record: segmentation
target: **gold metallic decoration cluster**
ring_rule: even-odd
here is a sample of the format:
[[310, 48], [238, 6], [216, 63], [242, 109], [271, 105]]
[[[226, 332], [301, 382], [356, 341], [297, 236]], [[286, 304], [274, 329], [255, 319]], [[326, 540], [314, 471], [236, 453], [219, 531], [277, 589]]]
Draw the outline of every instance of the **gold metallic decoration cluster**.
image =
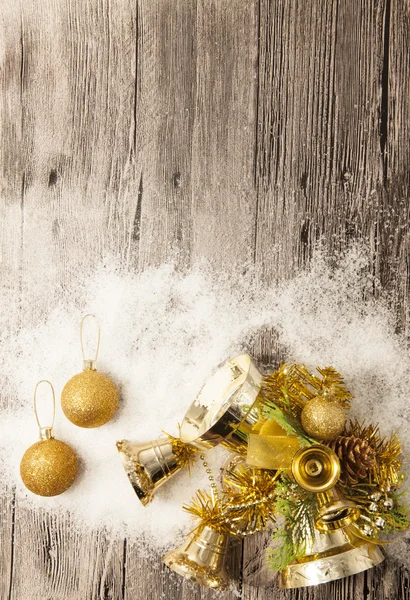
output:
[[[224, 563], [230, 539], [244, 537], [266, 529], [272, 532], [272, 546], [267, 554], [272, 573], [279, 572], [279, 586], [285, 588], [295, 588], [324, 583], [369, 569], [384, 560], [380, 535], [384, 529], [395, 532], [409, 527], [409, 518], [396, 492], [403, 480], [400, 457], [401, 445], [396, 435], [386, 439], [380, 435], [378, 426], [347, 423], [346, 417], [352, 398], [340, 374], [332, 367], [318, 368], [316, 375], [303, 365], [285, 364], [273, 373], [262, 375], [248, 354], [243, 354], [223, 363], [204, 385], [182, 420], [179, 439], [170, 437], [145, 443], [120, 442], [117, 446], [127, 474], [140, 500], [145, 504], [152, 500], [156, 489], [198, 456], [208, 476], [210, 491], [198, 490], [191, 502], [183, 507], [198, 523], [180, 547], [167, 553], [163, 559], [166, 565], [184, 577], [207, 587], [224, 589], [229, 582]], [[220, 487], [206, 460], [205, 452], [219, 445], [225, 446], [232, 454], [223, 467]]]

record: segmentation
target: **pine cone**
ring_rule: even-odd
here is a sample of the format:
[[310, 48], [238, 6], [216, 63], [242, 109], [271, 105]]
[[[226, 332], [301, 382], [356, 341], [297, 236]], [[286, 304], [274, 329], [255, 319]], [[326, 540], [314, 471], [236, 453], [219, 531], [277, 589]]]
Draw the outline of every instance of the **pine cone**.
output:
[[366, 440], [352, 436], [339, 436], [327, 444], [334, 450], [340, 460], [341, 468], [341, 474], [340, 478], [341, 482], [347, 485], [352, 485], [357, 484], [359, 479], [365, 479], [370, 469], [375, 466], [375, 451]]

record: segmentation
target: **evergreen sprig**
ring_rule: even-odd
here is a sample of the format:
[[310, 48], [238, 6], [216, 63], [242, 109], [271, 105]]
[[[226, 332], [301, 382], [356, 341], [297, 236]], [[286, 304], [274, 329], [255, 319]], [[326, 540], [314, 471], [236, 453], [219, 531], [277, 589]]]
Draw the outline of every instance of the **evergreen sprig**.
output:
[[[296, 419], [282, 409], [273, 402], [268, 400], [267, 399], [262, 409], [263, 416], [267, 419], [273, 418], [285, 430], [288, 435], [297, 436], [300, 447], [304, 447], [312, 445], [316, 441], [308, 436]], [[284, 399], [286, 399], [286, 392], [284, 389]]]
[[315, 494], [303, 491], [291, 481], [285, 473], [278, 483], [276, 489], [277, 499], [275, 505], [275, 512], [284, 517], [284, 523], [273, 533], [273, 540], [280, 542], [275, 548], [271, 548], [268, 553], [268, 560], [272, 569], [280, 571], [295, 559], [304, 555], [307, 547], [315, 535], [315, 525], [316, 499]]

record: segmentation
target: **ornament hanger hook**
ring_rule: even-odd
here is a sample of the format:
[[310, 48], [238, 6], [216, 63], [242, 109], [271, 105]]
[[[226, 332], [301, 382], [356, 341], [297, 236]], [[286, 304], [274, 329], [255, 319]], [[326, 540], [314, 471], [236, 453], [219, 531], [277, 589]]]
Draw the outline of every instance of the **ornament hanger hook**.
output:
[[[43, 439], [49, 439], [52, 435], [52, 429], [54, 425], [55, 415], [55, 393], [54, 388], [51, 382], [47, 380], [40, 380], [36, 385], [34, 392], [34, 410], [36, 419], [40, 432], [40, 437]], [[52, 404], [53, 408], [51, 425], [46, 426], [42, 426], [40, 422], [37, 407], [37, 390], [40, 384], [46, 383], [50, 386], [52, 393]]]
[[[81, 319], [80, 330], [80, 341], [83, 361], [84, 365], [84, 369], [94, 369], [94, 364], [97, 360], [99, 352], [101, 335], [100, 334], [100, 326], [97, 317], [93, 314], [87, 314]], [[83, 337], [83, 329], [85, 320], [91, 317], [95, 320], [97, 327], [97, 342], [95, 354], [94, 358], [90, 359], [86, 359], [85, 356]]]

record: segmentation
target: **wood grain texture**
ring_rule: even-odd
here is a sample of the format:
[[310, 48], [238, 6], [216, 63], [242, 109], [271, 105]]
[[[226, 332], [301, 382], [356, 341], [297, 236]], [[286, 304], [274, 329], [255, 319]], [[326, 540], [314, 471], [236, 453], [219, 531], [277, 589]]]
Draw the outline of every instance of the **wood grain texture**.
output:
[[[13, 178], [5, 171], [2, 182], [15, 182], [15, 188], [4, 193], [7, 201], [21, 210], [20, 221], [17, 231], [21, 252], [14, 255], [20, 260], [20, 324], [27, 328], [52, 307], [56, 297], [83, 271], [90, 271], [108, 250], [118, 251], [127, 257], [135, 207], [130, 192], [124, 205], [122, 193], [127, 189], [133, 143], [135, 89], [135, 5], [122, 4], [121, 18], [112, 19], [109, 3], [84, 4], [45, 2], [40, 8], [25, 1], [18, 16], [19, 31], [14, 40], [19, 40], [13, 69], [4, 72], [5, 79], [19, 78], [19, 84], [9, 97], [10, 106], [15, 102], [20, 141], [9, 145], [19, 158], [14, 164], [16, 171]], [[21, 506], [17, 497], [15, 512], [13, 570], [12, 584], [4, 597], [22, 600], [37, 598], [121, 598], [123, 594], [123, 541], [112, 542], [101, 532], [77, 531], [69, 516], [60, 520], [48, 514], [28, 511]], [[7, 132], [11, 126], [5, 113], [2, 129]]]
[[[181, 270], [204, 258], [218, 267], [241, 270], [255, 262], [266, 281], [286, 278], [309, 261], [315, 243], [323, 238], [327, 246], [341, 251], [358, 239], [368, 244], [375, 295], [386, 292], [397, 311], [397, 327], [408, 329], [409, 241], [409, 3], [395, 0], [315, 0], [303, 3], [293, 0], [68, 0], [1, 2], [0, 67], [0, 213], [1, 301], [15, 304], [14, 316], [2, 328], [28, 327], [52, 307], [58, 294], [113, 251], [129, 269], [143, 269], [173, 258]], [[79, 600], [212, 599], [220, 596], [177, 577], [157, 559], [144, 556], [132, 540], [110, 540], [104, 532], [80, 531], [71, 519], [25, 509], [11, 489], [1, 491], [2, 525], [0, 535], [0, 600]], [[408, 571], [389, 562], [370, 572], [318, 588], [287, 592], [262, 585], [261, 563], [267, 536], [258, 536], [236, 546], [229, 557], [238, 588], [223, 597], [255, 600], [260, 598], [401, 600], [410, 598]], [[264, 366], [277, 366], [282, 353], [273, 331], [264, 331], [254, 340], [253, 353]], [[16, 401], [5, 383], [0, 406]]]
[[[198, 259], [205, 258], [221, 269], [228, 264], [246, 263], [252, 255], [256, 206], [252, 172], [253, 158], [255, 99], [253, 86], [257, 45], [254, 6], [237, 0], [228, 7], [220, 2], [191, 2], [184, 0], [150, 0], [139, 7], [142, 55], [138, 59], [137, 74], [142, 73], [137, 117], [141, 122], [139, 141], [142, 158], [139, 252], [139, 269], [173, 259], [183, 269]], [[161, 555], [156, 560], [140, 558], [137, 545], [128, 544], [125, 592], [127, 599], [156, 597], [209, 599], [215, 596], [214, 592], [183, 581], [161, 563]], [[241, 563], [241, 544], [232, 551], [231, 565], [236, 574]], [[152, 589], [152, 581], [157, 581], [158, 588]], [[234, 598], [236, 594], [227, 594], [227, 598]]]
[[382, 287], [390, 290], [397, 309], [397, 326], [409, 335], [410, 238], [409, 234], [410, 218], [410, 205], [409, 201], [410, 189], [410, 149], [409, 145], [410, 133], [410, 75], [409, 52], [410, 8], [409, 2], [402, 3], [393, 0], [387, 4], [385, 18], [384, 93], [382, 97], [382, 115], [384, 126], [382, 130], [381, 147], [384, 163], [385, 186], [378, 238], [380, 253], [379, 269]]

